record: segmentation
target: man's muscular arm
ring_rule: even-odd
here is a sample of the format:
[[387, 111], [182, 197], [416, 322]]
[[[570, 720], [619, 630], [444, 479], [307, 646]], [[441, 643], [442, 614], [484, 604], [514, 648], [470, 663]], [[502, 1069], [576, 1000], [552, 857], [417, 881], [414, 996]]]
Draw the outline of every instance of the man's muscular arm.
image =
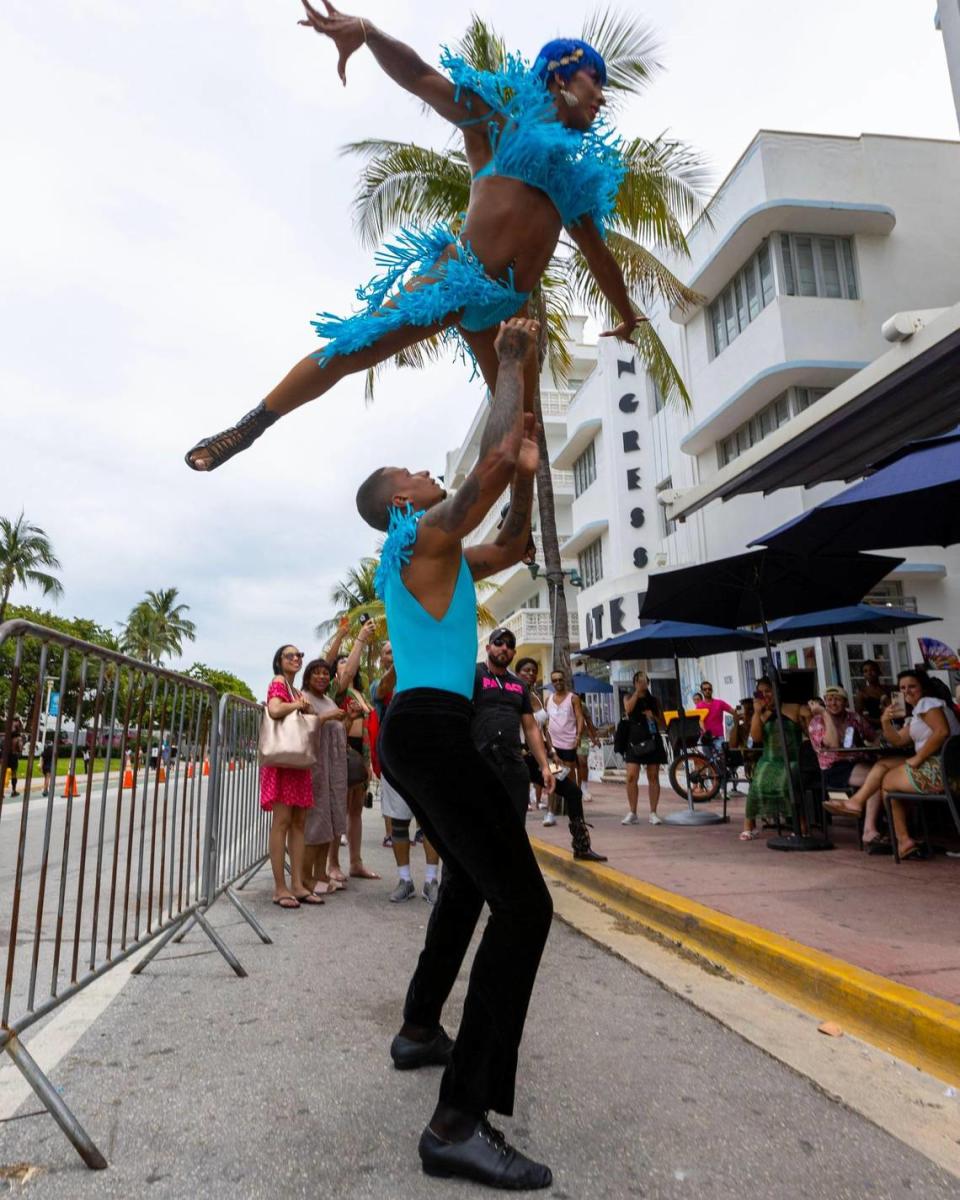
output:
[[510, 507], [494, 542], [470, 547], [463, 553], [474, 579], [480, 579], [496, 573], [522, 560], [530, 544], [530, 524], [535, 477], [539, 458], [536, 428], [532, 414], [525, 414], [524, 419], [524, 434], [518, 458], [517, 470], [512, 485]]
[[587, 217], [568, 227], [567, 231], [584, 256], [588, 266], [605, 298], [622, 318], [622, 323], [611, 330], [605, 331], [599, 336], [614, 336], [626, 341], [630, 341], [630, 335], [637, 325], [647, 320], [644, 315], [636, 313], [624, 280], [621, 267], [606, 244], [592, 219]]
[[339, 51], [338, 74], [346, 85], [346, 63], [352, 54], [366, 44], [383, 71], [397, 84], [426, 103], [446, 119], [456, 124], [483, 117], [491, 112], [488, 106], [473, 93], [466, 93], [466, 98], [455, 100], [456, 90], [450, 80], [425, 61], [409, 46], [383, 32], [367, 19], [341, 13], [325, 0], [326, 15], [322, 14], [306, 0], [302, 0], [306, 15], [299, 23], [331, 38]]
[[479, 448], [478, 461], [464, 483], [454, 496], [430, 509], [421, 521], [418, 545], [428, 553], [443, 553], [452, 542], [458, 543], [479, 524], [510, 481], [517, 467], [523, 432], [522, 413], [525, 362], [535, 351], [539, 327], [536, 321], [515, 318], [501, 326], [496, 342], [499, 364], [496, 391]]

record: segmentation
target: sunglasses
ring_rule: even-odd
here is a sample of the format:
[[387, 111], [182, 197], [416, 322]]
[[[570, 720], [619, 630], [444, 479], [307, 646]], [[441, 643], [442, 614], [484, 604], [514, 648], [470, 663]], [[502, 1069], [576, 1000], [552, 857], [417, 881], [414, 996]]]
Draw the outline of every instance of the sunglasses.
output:
[[285, 659], [295, 659], [302, 660], [304, 656], [302, 652], [286, 652], [281, 656]]
[[490, 643], [491, 645], [499, 647], [506, 646], [511, 649], [515, 649], [516, 645], [516, 641], [512, 635], [501, 635], [492, 639]]

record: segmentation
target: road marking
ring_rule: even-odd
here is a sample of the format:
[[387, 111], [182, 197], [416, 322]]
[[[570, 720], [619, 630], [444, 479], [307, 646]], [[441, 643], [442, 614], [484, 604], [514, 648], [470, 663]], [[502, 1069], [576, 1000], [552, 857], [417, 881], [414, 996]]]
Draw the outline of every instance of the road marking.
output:
[[[84, 1034], [102, 1015], [130, 979], [131, 971], [149, 947], [144, 947], [88, 986], [64, 1004], [63, 1008], [38, 1031], [31, 1036], [29, 1032], [21, 1039], [48, 1078]], [[22, 1073], [0, 1052], [0, 1062], [9, 1063], [0, 1069], [0, 1121], [13, 1116], [24, 1101], [33, 1095], [32, 1089]]]

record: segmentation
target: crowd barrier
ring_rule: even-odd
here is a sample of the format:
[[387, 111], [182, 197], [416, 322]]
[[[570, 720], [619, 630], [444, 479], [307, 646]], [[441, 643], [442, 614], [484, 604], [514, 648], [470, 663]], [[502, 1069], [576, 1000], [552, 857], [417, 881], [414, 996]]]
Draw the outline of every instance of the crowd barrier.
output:
[[[198, 925], [238, 976], [247, 972], [205, 916], [206, 909], [224, 894], [265, 943], [271, 940], [235, 892], [267, 859], [270, 818], [259, 807], [257, 745], [262, 706], [232, 695], [223, 696], [199, 681], [20, 619], [0, 624], [0, 784], [15, 746], [15, 718], [21, 720], [23, 748], [18, 766], [19, 798], [0, 791], [0, 957], [6, 949], [0, 1029], [0, 1049], [13, 1061], [89, 1167], [105, 1168], [106, 1160], [20, 1040], [23, 1032], [115, 966], [149, 946], [133, 970], [139, 974], [170, 941]], [[52, 736], [54, 746], [67, 748], [67, 774], [58, 778], [55, 753], [49, 788], [43, 792], [41, 745]], [[55, 716], [48, 696], [58, 696]]]

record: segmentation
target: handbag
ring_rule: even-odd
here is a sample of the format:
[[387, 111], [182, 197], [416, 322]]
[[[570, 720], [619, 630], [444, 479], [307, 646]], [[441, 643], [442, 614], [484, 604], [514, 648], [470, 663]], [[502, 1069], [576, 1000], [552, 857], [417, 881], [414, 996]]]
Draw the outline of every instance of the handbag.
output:
[[[296, 711], [276, 720], [265, 710], [262, 718], [259, 739], [259, 755], [262, 766], [308, 769], [316, 763], [316, 735], [319, 728], [319, 721], [316, 715]], [[293, 702], [296, 698], [292, 690], [288, 688]]]
[[651, 729], [649, 718], [645, 721], [646, 729], [646, 736], [631, 737], [628, 743], [629, 753], [638, 757], [646, 757], [656, 752], [659, 746], [659, 734], [656, 728]]

